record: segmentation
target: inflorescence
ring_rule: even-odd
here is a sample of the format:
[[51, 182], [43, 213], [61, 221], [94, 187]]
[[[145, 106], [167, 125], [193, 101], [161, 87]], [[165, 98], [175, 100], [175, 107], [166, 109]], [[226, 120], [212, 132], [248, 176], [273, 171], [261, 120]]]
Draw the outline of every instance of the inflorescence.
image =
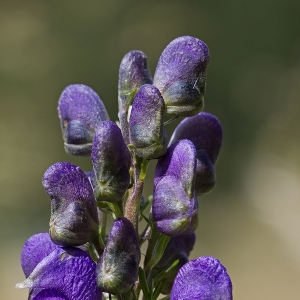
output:
[[[17, 284], [17, 288], [29, 288], [29, 300], [83, 300], [88, 299], [95, 300], [108, 299], [137, 300], [142, 296], [146, 300], [155, 300], [162, 294], [166, 295], [164, 299], [179, 300], [232, 300], [232, 283], [224, 267], [217, 258], [205, 256], [189, 261], [188, 257], [195, 243], [195, 233], [198, 223], [198, 203], [197, 196], [201, 196], [213, 189], [216, 181], [215, 166], [222, 142], [222, 127], [217, 117], [203, 111], [207, 67], [211, 56], [205, 43], [194, 37], [184, 36], [175, 39], [164, 50], [158, 62], [153, 79], [148, 69], [146, 55], [140, 51], [131, 51], [125, 55], [120, 66], [118, 88], [118, 123], [111, 122], [102, 100], [90, 87], [80, 84], [71, 85], [65, 88], [59, 99], [58, 110], [65, 150], [68, 154], [91, 157], [93, 168], [91, 172], [84, 172], [77, 166], [67, 162], [59, 162], [51, 166], [44, 174], [42, 184], [51, 201], [50, 232], [35, 234], [26, 241], [21, 254], [21, 264], [26, 278], [24, 282]], [[157, 160], [154, 179], [153, 195], [147, 198], [142, 194], [149, 160]], [[164, 127], [178, 117], [184, 117], [169, 140]], [[146, 242], [147, 248], [141, 263], [141, 245]], [[112, 225], [107, 236], [108, 217], [112, 219]], [[149, 215], [145, 216], [147, 206], [151, 207]], [[146, 225], [139, 231], [142, 219]]]

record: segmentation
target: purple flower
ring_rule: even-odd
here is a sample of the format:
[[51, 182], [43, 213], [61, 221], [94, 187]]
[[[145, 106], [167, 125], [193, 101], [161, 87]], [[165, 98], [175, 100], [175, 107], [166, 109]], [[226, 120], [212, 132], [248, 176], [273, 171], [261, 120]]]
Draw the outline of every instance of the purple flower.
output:
[[215, 165], [222, 143], [222, 127], [218, 119], [213, 115], [206, 112], [201, 112], [195, 116], [186, 118], [177, 126], [169, 142], [170, 145], [175, 142], [181, 139], [189, 139], [194, 143], [197, 153], [196, 183], [195, 182], [196, 192], [200, 194], [206, 193], [214, 189], [216, 177], [215, 172]]
[[168, 243], [164, 253], [159, 262], [155, 266], [152, 271], [153, 275], [153, 278], [158, 274], [167, 270], [176, 260], [180, 260], [179, 261], [175, 268], [171, 271], [165, 276], [164, 276], [162, 280], [163, 284], [162, 293], [168, 295], [172, 288], [174, 280], [179, 270], [184, 264], [188, 262], [188, 257], [194, 246], [196, 237], [194, 232], [190, 234], [182, 235], [174, 237], [171, 237]]
[[78, 248], [70, 247], [59, 247], [51, 241], [47, 232], [35, 235], [28, 239], [23, 248], [21, 256], [21, 264], [27, 279], [23, 282], [16, 285], [19, 288], [30, 288], [29, 300], [82, 300], [89, 299], [102, 300], [102, 291], [97, 287], [95, 273], [96, 265], [86, 252]]
[[77, 155], [81, 156], [90, 155], [92, 146], [93, 139], [97, 125], [102, 121], [110, 119], [104, 105], [98, 95], [90, 87], [80, 84], [74, 84], [65, 88], [60, 97], [58, 106], [58, 110], [65, 148], [66, 152], [73, 155]]
[[123, 217], [115, 220], [111, 228], [108, 240], [105, 249], [98, 262], [97, 267], [97, 282], [100, 288], [105, 292], [113, 294], [123, 294], [128, 292], [133, 286], [138, 276], [138, 269], [141, 255], [136, 233], [133, 226], [130, 221]]
[[196, 151], [192, 142], [188, 140], [180, 140], [171, 145], [168, 149], [166, 155], [159, 159], [156, 167], [155, 174], [153, 199], [152, 208], [152, 219], [158, 230], [167, 235], [174, 236], [191, 233], [197, 228], [198, 222], [198, 204], [195, 192], [196, 158]]
[[175, 39], [165, 48], [159, 59], [155, 73], [153, 83], [160, 91], [164, 99], [166, 107], [166, 112], [168, 115], [181, 116], [189, 116], [194, 115], [202, 110], [204, 103], [204, 99], [206, 79], [206, 70], [210, 57], [208, 48], [205, 43], [198, 39], [190, 36], [184, 36]]
[[220, 262], [219, 260], [213, 257], [203, 256], [186, 263], [179, 271], [175, 279], [170, 296], [170, 300], [221, 300], [232, 300], [232, 284], [229, 276], [224, 266]]
[[123, 197], [130, 183], [130, 176], [129, 171], [131, 164], [131, 155], [124, 141], [121, 131], [117, 125], [110, 121], [105, 121], [100, 123], [96, 131], [93, 143], [92, 152], [93, 174], [91, 178], [95, 196], [98, 202], [99, 201], [117, 202]]
[[130, 143], [134, 145], [135, 152], [137, 155], [146, 159], [150, 159], [157, 158], [165, 154], [167, 147], [167, 140], [165, 130], [163, 123], [163, 115], [165, 107], [163, 99], [158, 89], [154, 86], [146, 83], [145, 85], [141, 86], [136, 95], [133, 103], [129, 122], [130, 130]]
[[97, 209], [92, 187], [87, 176], [80, 168], [72, 164], [65, 162], [61, 162], [53, 165], [45, 172], [42, 182], [46, 192], [50, 197], [51, 205], [50, 234], [52, 241], [59, 245], [66, 246], [78, 246], [94, 240], [97, 235], [98, 229], [98, 220]]

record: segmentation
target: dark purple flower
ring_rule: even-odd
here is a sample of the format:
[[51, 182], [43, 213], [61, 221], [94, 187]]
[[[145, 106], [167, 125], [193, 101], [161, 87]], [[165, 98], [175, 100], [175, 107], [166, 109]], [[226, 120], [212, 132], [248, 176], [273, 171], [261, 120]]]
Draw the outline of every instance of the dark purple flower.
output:
[[179, 261], [175, 268], [171, 271], [162, 279], [163, 283], [162, 293], [167, 295], [171, 292], [172, 286], [175, 278], [179, 270], [184, 264], [188, 262], [188, 257], [194, 246], [196, 237], [194, 232], [190, 234], [182, 235], [174, 237], [171, 237], [168, 243], [164, 253], [159, 262], [155, 266], [152, 271], [153, 275], [153, 278], [158, 274], [170, 268], [173, 263], [177, 260]]
[[123, 197], [130, 183], [130, 176], [129, 171], [131, 164], [131, 155], [124, 141], [120, 128], [114, 123], [110, 121], [105, 121], [100, 123], [96, 131], [93, 143], [92, 152], [93, 174], [91, 178], [95, 196], [98, 202], [99, 201], [117, 202]]
[[130, 221], [123, 217], [115, 220], [111, 228], [108, 240], [105, 249], [98, 262], [97, 267], [97, 282], [99, 287], [105, 292], [113, 294], [122, 294], [126, 293], [131, 289], [138, 277], [138, 269], [141, 255], [136, 233], [133, 226]]
[[60, 97], [58, 106], [58, 110], [65, 147], [66, 152], [73, 155], [78, 155], [82, 156], [86, 155], [90, 155], [92, 146], [93, 139], [97, 125], [102, 121], [110, 119], [104, 105], [98, 95], [90, 87], [80, 84], [74, 84], [65, 88]]
[[[59, 247], [52, 243], [50, 239], [45, 238], [45, 233], [41, 236], [37, 236], [33, 237], [26, 242], [22, 251], [23, 259], [21, 260], [23, 269], [28, 270], [33, 267], [31, 255], [39, 257], [40, 261], [36, 260], [36, 265], [30, 274], [24, 282], [17, 284], [16, 288], [30, 288], [29, 300], [83, 300], [89, 299], [102, 300], [102, 291], [97, 287], [95, 273], [96, 265], [86, 252], [78, 248]], [[50, 247], [54, 247], [54, 250], [49, 253]], [[41, 239], [44, 240], [44, 244], [40, 243]], [[36, 248], [32, 248], [35, 243]], [[24, 259], [25, 255], [28, 258]]]
[[180, 140], [171, 145], [168, 149], [166, 155], [159, 159], [156, 167], [155, 174], [153, 200], [152, 207], [152, 219], [158, 230], [167, 235], [174, 236], [191, 233], [197, 228], [198, 222], [198, 204], [195, 192], [196, 160], [196, 151], [192, 142], [188, 140]]
[[167, 140], [165, 130], [163, 123], [163, 115], [165, 107], [163, 99], [158, 89], [154, 86], [146, 83], [145, 85], [141, 86], [136, 95], [133, 103], [129, 122], [130, 130], [130, 143], [134, 145], [136, 154], [146, 159], [151, 159], [159, 157], [165, 154], [167, 147]]
[[50, 197], [51, 205], [50, 234], [52, 241], [63, 246], [78, 246], [94, 240], [97, 235], [98, 229], [98, 220], [97, 209], [92, 187], [87, 176], [80, 168], [70, 163], [64, 162], [53, 164], [45, 173], [42, 182], [46, 192]]
[[229, 275], [228, 275], [225, 267], [221, 264], [219, 260], [213, 257], [203, 256], [186, 263], [179, 271], [175, 279], [169, 300], [212, 300], [216, 299], [221, 300], [232, 300], [232, 284]]
[[185, 118], [176, 128], [169, 142], [170, 145], [176, 141], [182, 139], [189, 139], [194, 143], [197, 153], [197, 160], [196, 181], [195, 185], [197, 194], [201, 194], [206, 193], [214, 189], [216, 177], [214, 164], [215, 165], [222, 143], [222, 127], [218, 119], [213, 115], [206, 112], [202, 112], [194, 116]]
[[204, 99], [206, 79], [206, 70], [210, 57], [208, 48], [205, 43], [198, 39], [190, 36], [184, 36], [175, 39], [165, 48], [159, 59], [155, 73], [153, 83], [160, 91], [164, 99], [166, 107], [166, 113], [170, 115], [179, 116], [189, 116], [194, 115], [202, 110], [204, 103]]

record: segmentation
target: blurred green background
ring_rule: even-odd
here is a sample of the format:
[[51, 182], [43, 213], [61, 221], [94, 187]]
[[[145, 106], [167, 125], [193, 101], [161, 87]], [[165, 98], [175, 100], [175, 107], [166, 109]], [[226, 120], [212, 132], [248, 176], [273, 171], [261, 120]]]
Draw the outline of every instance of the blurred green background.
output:
[[[192, 258], [202, 255], [214, 255], [225, 265], [232, 279], [235, 299], [252, 300], [278, 300], [299, 298], [300, 284], [300, 113], [300, 2], [296, 0], [206, 1], [179, 0], [159, 1], [101, 0], [79, 1], [0, 1], [0, 192], [0, 235], [1, 239], [0, 258], [0, 287], [2, 299], [26, 299], [28, 291], [14, 289], [15, 284], [24, 278], [18, 261], [22, 246], [28, 237], [35, 233], [48, 230], [50, 203], [42, 188], [41, 177], [49, 166], [58, 161], [69, 161], [79, 165], [85, 170], [91, 169], [88, 159], [70, 157], [64, 152], [57, 114], [57, 101], [64, 87], [73, 83], [83, 83], [96, 90], [107, 107], [112, 121], [117, 119], [117, 87], [119, 63], [127, 52], [134, 49], [142, 50], [147, 54], [152, 75], [162, 50], [174, 38], [184, 35], [191, 35], [201, 39], [209, 46], [211, 54], [208, 76], [205, 110], [218, 116], [224, 128], [224, 143], [217, 166], [218, 184], [214, 191], [200, 199], [200, 225], [197, 231], [197, 244], [192, 254]], [[146, 192], [151, 194], [152, 186], [149, 179]]]

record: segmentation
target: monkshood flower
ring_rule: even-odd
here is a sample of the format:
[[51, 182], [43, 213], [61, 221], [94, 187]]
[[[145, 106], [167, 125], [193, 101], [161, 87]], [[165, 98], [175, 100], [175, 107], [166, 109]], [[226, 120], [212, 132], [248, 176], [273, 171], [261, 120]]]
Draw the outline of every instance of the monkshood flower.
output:
[[[188, 257], [194, 246], [196, 238], [195, 233], [190, 234], [182, 235], [170, 238], [166, 248], [163, 255], [160, 260], [155, 266], [152, 271], [154, 279], [157, 274], [158, 276], [155, 280], [164, 282], [161, 293], [166, 294], [164, 295], [170, 294], [173, 283], [176, 276], [179, 270], [184, 264], [188, 262]], [[177, 259], [179, 261], [174, 268], [172, 265]]]
[[157, 158], [165, 154], [167, 149], [167, 139], [164, 125], [163, 124], [163, 115], [165, 107], [164, 101], [158, 89], [154, 85], [146, 84], [141, 86], [136, 95], [133, 103], [129, 122], [130, 134], [130, 142], [134, 147], [136, 155], [137, 155], [146, 159], [150, 159]]
[[128, 119], [128, 112], [129, 108], [133, 101], [135, 95], [139, 88], [144, 84], [151, 84], [152, 80], [150, 72], [147, 65], [147, 58], [145, 54], [141, 51], [133, 50], [126, 54], [122, 60], [120, 66], [119, 70], [118, 93], [118, 100], [119, 110], [118, 115], [120, 122], [123, 136], [127, 145], [129, 142], [129, 135], [127, 117]]
[[84, 172], [78, 167], [70, 163], [64, 162], [53, 164], [45, 173], [42, 182], [46, 192], [50, 196], [51, 206], [50, 229], [50, 236], [53, 242], [59, 245], [66, 246], [79, 246], [92, 241], [96, 238], [98, 231], [98, 218], [97, 209], [92, 187], [88, 178]]
[[210, 57], [209, 50], [205, 43], [198, 39], [190, 36], [184, 36], [175, 39], [165, 48], [159, 59], [153, 79], [153, 83], [160, 91], [164, 99], [166, 107], [166, 114], [176, 116], [192, 116], [199, 112], [203, 109], [206, 80], [206, 69], [208, 65]]
[[[210, 56], [206, 44], [195, 37], [185, 36], [176, 39], [169, 44], [160, 56], [153, 80], [147, 66], [147, 56], [141, 51], [131, 51], [125, 55], [120, 65], [118, 86], [118, 122], [110, 121], [104, 105], [97, 94], [89, 87], [79, 84], [70, 85], [62, 93], [59, 100], [58, 110], [65, 150], [69, 155], [90, 156], [93, 169], [86, 172], [69, 162], [60, 162], [53, 165], [44, 173], [42, 184], [50, 198], [51, 208], [49, 232], [33, 235], [24, 245], [21, 256], [21, 264], [26, 278], [17, 288], [29, 288], [29, 300], [135, 300], [157, 300], [161, 294], [167, 295], [163, 300], [232, 300], [231, 282], [226, 270], [216, 258], [202, 257], [189, 262], [188, 257], [195, 243], [195, 230], [198, 225], [198, 196], [211, 190], [215, 184], [215, 165], [222, 141], [222, 129], [217, 117], [203, 111], [206, 77], [206, 70]], [[157, 158], [154, 180], [153, 195], [144, 196], [144, 185], [149, 163]], [[187, 117], [176, 128], [167, 147], [166, 126], [179, 117]], [[144, 262], [140, 265], [141, 245], [145, 245]]]
[[203, 194], [209, 192], [214, 188], [216, 179], [215, 170], [215, 165], [222, 143], [222, 127], [218, 119], [212, 114], [205, 112], [201, 112], [195, 116], [185, 118], [175, 129], [169, 143], [170, 145], [176, 141], [182, 139], [188, 139], [192, 141], [196, 147], [197, 155], [196, 183], [195, 184], [197, 194]]
[[123, 217], [115, 220], [111, 228], [108, 240], [105, 249], [98, 262], [97, 267], [97, 282], [100, 288], [105, 292], [113, 294], [123, 294], [128, 292], [133, 286], [138, 276], [138, 270], [141, 254], [135, 230], [130, 221]]
[[120, 128], [114, 123], [110, 121], [104, 121], [99, 124], [96, 130], [92, 148], [92, 153], [91, 157], [93, 165], [93, 172], [91, 179], [97, 201], [117, 202], [123, 197], [130, 183], [130, 176], [129, 171], [131, 164], [131, 155], [124, 141]]
[[219, 260], [213, 257], [203, 256], [186, 263], [179, 271], [175, 279], [169, 300], [232, 300], [232, 284], [229, 275], [228, 275], [225, 267], [221, 264]]
[[158, 230], [167, 235], [174, 236], [191, 233], [197, 228], [198, 222], [198, 204], [195, 192], [196, 160], [196, 149], [192, 142], [188, 140], [179, 140], [171, 145], [168, 149], [166, 155], [159, 159], [156, 166], [154, 184], [154, 188], [152, 208], [152, 220]]
[[41, 233], [32, 236], [28, 239], [23, 248], [21, 256], [21, 263], [26, 279], [24, 282], [17, 284], [18, 288], [30, 288], [29, 300], [82, 300], [89, 299], [102, 300], [102, 293], [96, 283], [95, 274], [96, 264], [85, 251], [74, 247], [60, 247], [53, 243], [50, 238], [48, 233]]
[[58, 110], [65, 148], [66, 152], [73, 155], [83, 156], [90, 155], [92, 146], [92, 143], [96, 128], [99, 122], [110, 119], [103, 103], [95, 91], [94, 91], [88, 86], [80, 84], [74, 84], [65, 88], [60, 97], [58, 105]]

